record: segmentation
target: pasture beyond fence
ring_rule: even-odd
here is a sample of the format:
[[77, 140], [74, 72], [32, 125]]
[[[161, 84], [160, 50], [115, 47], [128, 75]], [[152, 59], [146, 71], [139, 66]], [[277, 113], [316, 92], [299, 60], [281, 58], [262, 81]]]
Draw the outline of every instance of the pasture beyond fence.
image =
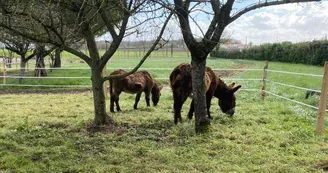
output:
[[[328, 110], [326, 109], [326, 105], [328, 86], [328, 63], [326, 60], [324, 67], [324, 74], [322, 75], [301, 73], [292, 72], [288, 71], [284, 71], [269, 69], [269, 65], [268, 61], [266, 61], [263, 69], [243, 69], [212, 69], [215, 71], [263, 71], [262, 78], [224, 78], [224, 80], [229, 81], [262, 81], [262, 88], [242, 88], [239, 90], [261, 92], [261, 98], [265, 101], [266, 94], [286, 100], [300, 105], [312, 108], [318, 110], [317, 126], [316, 129], [317, 133], [322, 134], [324, 131], [325, 115]], [[80, 76], [72, 77], [63, 76], [49, 77], [18, 76], [12, 75], [7, 74], [8, 69], [7, 68], [6, 61], [3, 61], [2, 69], [2, 76], [0, 76], [2, 80], [2, 84], [0, 84], [0, 87], [6, 86], [9, 87], [35, 87], [64, 88], [90, 88], [92, 85], [35, 85], [17, 84], [13, 84], [7, 83], [7, 79], [19, 79], [23, 78], [28, 79], [43, 79], [41, 78], [50, 79], [90, 79], [90, 77], [84, 77]], [[315, 92], [320, 93], [319, 108], [296, 100], [292, 99], [286, 97], [270, 91], [266, 89], [268, 84], [273, 85], [278, 85], [291, 88], [302, 90]], [[281, 73], [286, 75], [307, 76], [311, 77], [322, 78], [322, 84], [321, 91], [288, 84], [281, 82], [275, 81], [268, 79], [268, 72], [273, 73]], [[140, 68], [140, 70], [172, 70], [172, 68]], [[91, 70], [88, 68], [60, 68], [60, 70]], [[107, 70], [114, 70], [118, 68], [108, 68], [106, 66], [103, 72], [107, 76]], [[168, 78], [154, 78], [157, 80], [168, 80]], [[9, 68], [12, 70], [21, 70], [17, 66], [14, 68]], [[44, 68], [47, 70], [57, 69], [59, 68]], [[26, 70], [35, 70], [35, 68], [26, 68]], [[107, 82], [104, 83], [104, 88], [107, 89]], [[128, 70], [133, 68], [121, 68]], [[104, 92], [106, 93], [106, 99], [108, 96], [108, 92]]]

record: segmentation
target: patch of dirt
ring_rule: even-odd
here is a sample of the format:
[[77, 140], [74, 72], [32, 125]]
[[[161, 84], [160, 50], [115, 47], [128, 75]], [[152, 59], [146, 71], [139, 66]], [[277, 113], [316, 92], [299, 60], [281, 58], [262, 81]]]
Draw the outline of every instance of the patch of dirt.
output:
[[164, 120], [166, 121], [156, 121], [152, 123], [140, 124], [116, 123], [108, 125], [98, 126], [94, 126], [92, 122], [86, 124], [86, 128], [80, 129], [77, 130], [79, 131], [72, 131], [75, 132], [79, 132], [86, 133], [90, 136], [92, 136], [96, 134], [96, 133], [109, 134], [114, 134], [118, 136], [120, 136], [124, 134], [124, 133], [128, 133], [130, 132], [133, 138], [138, 141], [139, 140], [146, 139], [158, 142], [163, 141], [168, 141], [172, 140], [168, 138], [170, 134], [172, 134], [171, 130], [173, 126], [175, 126], [173, 122], [169, 120]]
[[246, 69], [244, 70], [214, 70], [215, 74], [221, 78], [227, 78], [244, 73], [246, 70], [247, 69], [251, 67], [253, 65], [245, 64], [239, 64], [236, 66], [232, 67], [232, 69]]
[[122, 125], [116, 123], [105, 125], [100, 126], [96, 126], [92, 123], [90, 123], [87, 127], [86, 129], [89, 134], [99, 133], [112, 134], [121, 135], [126, 131], [126, 127], [125, 127]]

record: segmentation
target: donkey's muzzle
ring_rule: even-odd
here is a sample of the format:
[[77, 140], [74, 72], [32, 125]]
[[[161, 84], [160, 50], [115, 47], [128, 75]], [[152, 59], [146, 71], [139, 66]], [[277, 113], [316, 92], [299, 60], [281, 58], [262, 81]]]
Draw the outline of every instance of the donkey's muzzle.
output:
[[235, 108], [233, 108], [225, 112], [227, 114], [231, 116], [233, 116], [235, 112]]

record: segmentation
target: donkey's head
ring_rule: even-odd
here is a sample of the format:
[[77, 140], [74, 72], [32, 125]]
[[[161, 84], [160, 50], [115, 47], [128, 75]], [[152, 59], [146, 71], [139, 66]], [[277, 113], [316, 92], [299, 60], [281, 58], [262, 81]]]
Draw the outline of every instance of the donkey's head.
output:
[[157, 106], [158, 103], [161, 95], [161, 91], [163, 87], [158, 85], [159, 84], [155, 83], [151, 91], [152, 95], [152, 101], [154, 106]]
[[240, 87], [241, 89], [241, 85], [239, 85], [235, 86], [235, 83], [232, 83], [232, 84], [228, 86], [223, 83], [224, 82], [220, 80], [218, 84], [217, 88], [215, 92], [215, 96], [219, 98], [219, 107], [221, 108], [222, 112], [227, 114], [231, 116], [235, 113], [236, 98], [234, 94]]

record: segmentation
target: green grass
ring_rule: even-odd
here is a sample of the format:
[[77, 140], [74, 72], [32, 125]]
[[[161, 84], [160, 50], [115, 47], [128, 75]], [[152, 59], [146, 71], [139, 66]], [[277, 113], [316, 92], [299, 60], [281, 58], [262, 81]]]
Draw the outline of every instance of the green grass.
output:
[[323, 172], [322, 167], [327, 166], [328, 160], [328, 131], [322, 136], [316, 135], [315, 128], [317, 112], [289, 102], [278, 100], [274, 97], [268, 96], [263, 102], [257, 92], [237, 91], [237, 113], [231, 118], [221, 113], [214, 100], [211, 111], [214, 118], [212, 122], [212, 132], [206, 135], [195, 135], [194, 130], [194, 122], [185, 121], [190, 100], [183, 106], [184, 124], [173, 125], [172, 100], [172, 95], [169, 89], [165, 87], [158, 107], [146, 107], [144, 99], [140, 101], [138, 110], [133, 110], [134, 95], [122, 94], [120, 101], [123, 112], [110, 114], [119, 125], [112, 127], [102, 127], [100, 131], [89, 127], [93, 119], [93, 100], [91, 92], [87, 92], [76, 94], [6, 94], [0, 95], [0, 168], [1, 172]]
[[[195, 135], [194, 130], [194, 122], [185, 121], [190, 102], [190, 99], [185, 103], [182, 114], [185, 122], [176, 126], [173, 122], [173, 103], [172, 94], [169, 87], [165, 87], [158, 107], [146, 107], [144, 99], [140, 101], [138, 110], [133, 110], [134, 95], [122, 94], [120, 100], [122, 112], [109, 114], [119, 125], [110, 127], [92, 128], [93, 112], [93, 99], [91, 91], [75, 94], [0, 94], [0, 172], [298, 172], [322, 172], [328, 168], [328, 129], [322, 136], [315, 134], [317, 111], [267, 94], [265, 100], [260, 100], [260, 91], [249, 91], [241, 90], [237, 92], [237, 107], [236, 114], [231, 118], [223, 114], [217, 106], [217, 101], [213, 99], [211, 112], [214, 118], [212, 122], [212, 132], [205, 135]], [[260, 89], [263, 81], [246, 81], [237, 79], [262, 79], [262, 71], [242, 71], [228, 72], [224, 71], [218, 71], [229, 83], [233, 81], [242, 85], [242, 89]], [[269, 72], [268, 80], [310, 88], [321, 89], [321, 78], [301, 76]], [[267, 89], [272, 92], [289, 98], [316, 106], [318, 101], [317, 95], [304, 100], [305, 91], [281, 86], [268, 82]], [[265, 62], [257, 61], [213, 59], [208, 59], [206, 64], [214, 69], [233, 68], [253, 68], [262, 69]], [[323, 68], [314, 66], [269, 62], [269, 69], [316, 74], [323, 74]], [[181, 54], [181, 57], [167, 58], [160, 58], [152, 57], [146, 61], [142, 68], [173, 68], [181, 62], [187, 62], [191, 60]], [[139, 62], [140, 58], [124, 58], [117, 56], [110, 60], [107, 66], [109, 74], [115, 68], [132, 68]], [[40, 79], [36, 80], [26, 79], [23, 84], [59, 84], [63, 85], [76, 84], [91, 84], [90, 79], [80, 79], [58, 80]], [[90, 77], [90, 70], [53, 70], [48, 76], [81, 76]], [[63, 59], [63, 68], [87, 68], [86, 63], [80, 63], [78, 59], [65, 54], [70, 57]], [[172, 70], [148, 70], [155, 78], [167, 78]], [[18, 83], [16, 79], [7, 82]], [[162, 80], [163, 84], [168, 80]], [[227, 73], [232, 76], [226, 77]]]

